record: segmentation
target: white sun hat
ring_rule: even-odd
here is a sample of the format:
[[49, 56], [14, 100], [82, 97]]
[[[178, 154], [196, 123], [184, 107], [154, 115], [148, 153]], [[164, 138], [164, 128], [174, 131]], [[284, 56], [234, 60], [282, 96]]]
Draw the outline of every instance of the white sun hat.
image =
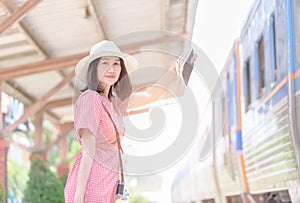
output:
[[96, 59], [105, 56], [115, 56], [123, 59], [126, 68], [129, 69], [133, 69], [137, 67], [138, 66], [138, 62], [135, 57], [126, 53], [121, 52], [120, 48], [112, 41], [104, 40], [95, 44], [90, 50], [90, 51], [89, 55], [80, 60], [76, 65], [75, 68], [76, 79], [80, 79], [81, 83], [87, 84], [87, 74], [90, 63]]

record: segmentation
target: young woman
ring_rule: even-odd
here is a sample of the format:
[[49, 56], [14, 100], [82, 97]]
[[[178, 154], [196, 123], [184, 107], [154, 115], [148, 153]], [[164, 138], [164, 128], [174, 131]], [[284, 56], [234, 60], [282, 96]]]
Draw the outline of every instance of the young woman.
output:
[[[120, 107], [113, 104], [123, 104], [123, 106], [131, 105], [129, 101], [130, 95], [133, 100], [141, 105], [157, 100], [164, 90], [149, 88], [146, 94], [137, 94], [131, 95], [132, 89], [130, 81], [127, 72], [126, 67], [137, 66], [137, 61], [131, 56], [121, 52], [114, 42], [105, 40], [98, 43], [91, 48], [89, 55], [81, 60], [75, 67], [76, 79], [76, 83], [84, 85], [82, 93], [76, 101], [74, 112], [74, 127], [77, 138], [83, 149], [77, 156], [76, 160], [72, 169], [69, 174], [65, 189], [65, 203], [111, 203], [116, 201], [116, 191], [119, 178], [119, 167], [118, 146], [116, 138], [116, 131], [118, 131], [121, 137], [124, 135], [124, 131], [121, 112], [125, 112]], [[168, 84], [176, 75], [171, 68], [160, 82], [161, 85]], [[116, 130], [113, 122], [116, 124]]]

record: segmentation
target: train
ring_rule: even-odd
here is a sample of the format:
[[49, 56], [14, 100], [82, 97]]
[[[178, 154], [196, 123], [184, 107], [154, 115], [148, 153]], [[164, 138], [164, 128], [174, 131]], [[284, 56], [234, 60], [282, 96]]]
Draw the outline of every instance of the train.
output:
[[[211, 112], [212, 122], [204, 132], [210, 143], [206, 143], [197, 149], [197, 160], [181, 168], [174, 179], [171, 189], [172, 202], [179, 203], [300, 203], [300, 67], [300, 0], [254, 0], [238, 37], [234, 42], [224, 66], [220, 74], [220, 82], [211, 94]], [[206, 147], [213, 142], [215, 144], [210, 153], [204, 153]]]

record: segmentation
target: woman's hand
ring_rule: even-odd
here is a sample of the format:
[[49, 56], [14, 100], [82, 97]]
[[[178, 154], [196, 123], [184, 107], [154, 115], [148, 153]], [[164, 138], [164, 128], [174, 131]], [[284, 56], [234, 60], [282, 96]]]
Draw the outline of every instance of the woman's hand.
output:
[[194, 53], [191, 59], [191, 64], [195, 64], [194, 63], [197, 58], [197, 55], [195, 54]]
[[176, 64], [170, 67], [169, 70], [170, 71], [174, 73], [178, 72], [177, 71], [177, 67], [178, 63], [176, 61]]

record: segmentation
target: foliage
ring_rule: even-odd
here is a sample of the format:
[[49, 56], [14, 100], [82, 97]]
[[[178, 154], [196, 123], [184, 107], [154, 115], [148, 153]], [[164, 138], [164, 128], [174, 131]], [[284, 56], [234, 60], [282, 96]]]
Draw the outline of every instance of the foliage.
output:
[[[57, 137], [56, 134], [56, 126], [55, 126], [48, 120], [44, 119], [43, 124], [43, 133], [44, 145], [46, 146], [53, 142]], [[50, 165], [55, 165], [56, 163], [59, 159], [59, 149], [57, 145], [55, 145], [51, 148], [52, 149], [47, 151], [47, 161], [49, 164]]]
[[56, 164], [59, 160], [59, 150], [58, 146], [53, 146], [52, 149], [47, 152], [47, 163], [50, 165], [56, 165]]
[[70, 139], [70, 151], [68, 155], [70, 157], [74, 156], [74, 154], [76, 154], [81, 150], [81, 146], [78, 142], [74, 133], [72, 132], [69, 137]]
[[150, 203], [150, 201], [145, 198], [141, 196], [132, 196], [129, 198], [129, 202], [132, 203]]
[[5, 198], [5, 192], [2, 186], [2, 185], [0, 181], [0, 203], [4, 203], [5, 201], [4, 202]]
[[60, 180], [64, 188], [68, 177], [68, 174], [64, 174], [64, 176], [63, 174], [61, 178], [60, 176]]
[[22, 165], [21, 165], [14, 161], [10, 159], [9, 158], [7, 163], [8, 171], [8, 191], [12, 192], [15, 195], [20, 198], [23, 198], [23, 194], [26, 186], [26, 182], [28, 181], [28, 169]]
[[62, 203], [64, 202], [63, 187], [61, 183], [57, 177], [50, 170], [42, 160], [38, 158], [36, 158], [32, 161], [29, 173], [29, 181], [28, 179], [27, 187], [24, 192], [24, 202], [27, 203]]
[[75, 155], [81, 150], [81, 146], [77, 140], [74, 134], [72, 134], [74, 133], [70, 134], [69, 139], [70, 137], [70, 149], [67, 156], [71, 161], [70, 162], [70, 167], [72, 168], [74, 164], [75, 160]]

